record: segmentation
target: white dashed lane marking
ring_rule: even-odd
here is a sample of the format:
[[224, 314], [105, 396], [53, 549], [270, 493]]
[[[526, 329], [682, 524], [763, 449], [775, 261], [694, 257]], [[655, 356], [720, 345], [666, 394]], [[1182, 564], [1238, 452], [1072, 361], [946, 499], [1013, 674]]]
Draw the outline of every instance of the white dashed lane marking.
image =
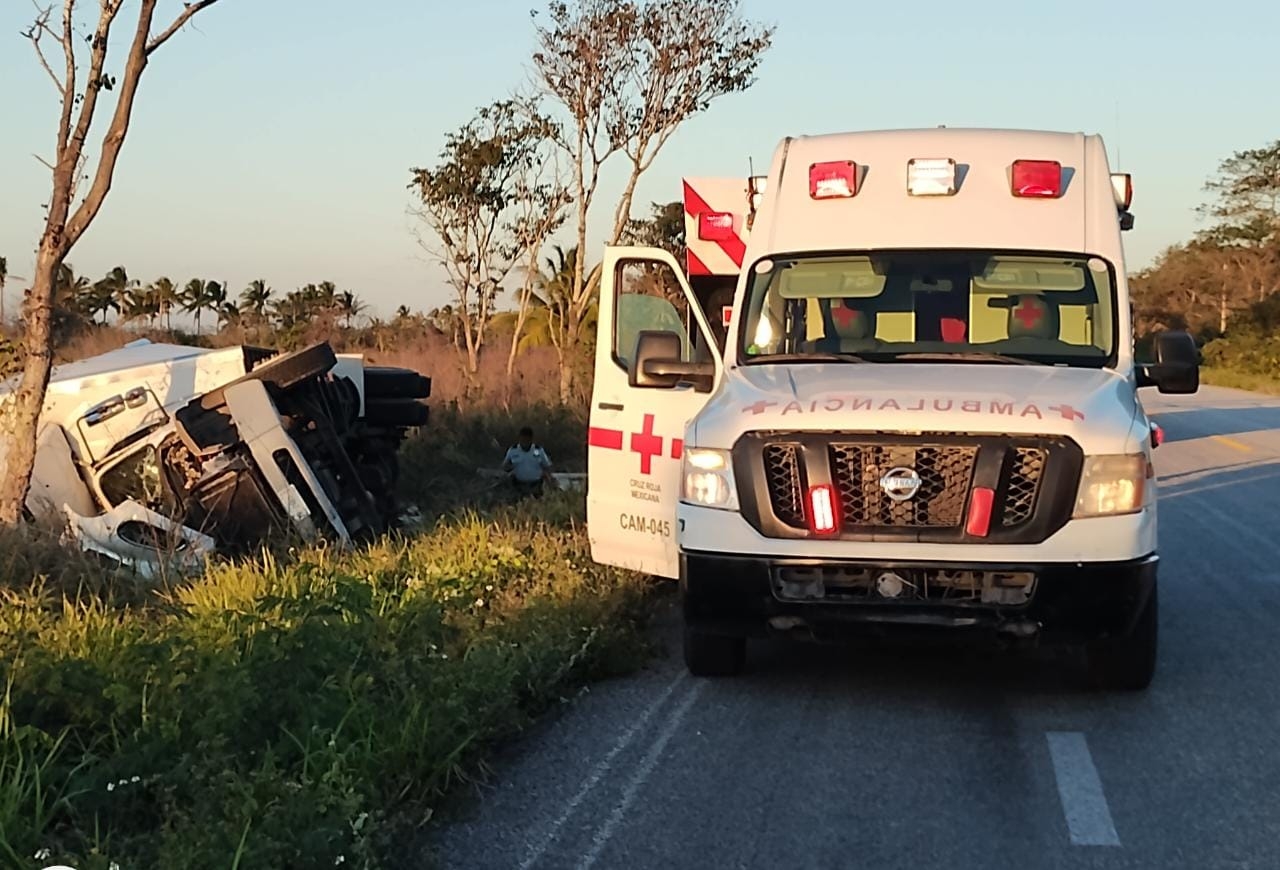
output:
[[1047, 732], [1046, 736], [1059, 794], [1072, 844], [1082, 846], [1121, 846], [1120, 841], [1112, 820], [1103, 789], [1084, 734], [1080, 732]]

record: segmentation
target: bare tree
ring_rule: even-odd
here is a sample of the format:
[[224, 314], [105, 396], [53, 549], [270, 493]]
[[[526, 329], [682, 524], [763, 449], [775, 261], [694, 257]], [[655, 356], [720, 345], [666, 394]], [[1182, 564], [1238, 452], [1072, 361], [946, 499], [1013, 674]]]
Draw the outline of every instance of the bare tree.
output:
[[573, 166], [578, 258], [571, 291], [569, 314], [561, 341], [561, 396], [567, 402], [572, 394], [573, 367], [564, 356], [582, 342], [581, 327], [599, 286], [599, 268], [585, 272], [588, 219], [606, 162], [622, 153], [630, 170], [605, 243], [616, 245], [629, 226], [632, 201], [640, 178], [683, 122], [708, 108], [715, 98], [749, 88], [763, 55], [772, 43], [774, 29], [744, 19], [738, 0], [709, 3], [698, 0], [558, 0], [549, 4], [545, 22], [535, 21], [538, 47], [532, 58], [539, 85], [565, 114], [563, 141]]
[[[6, 472], [0, 482], [0, 523], [13, 525], [21, 519], [35, 457], [37, 427], [52, 368], [52, 317], [55, 282], [61, 265], [99, 213], [112, 186], [116, 166], [128, 132], [139, 83], [152, 55], [194, 17], [218, 0], [187, 0], [168, 25], [157, 32], [152, 31], [158, 0], [138, 0], [135, 25], [120, 76], [108, 72], [107, 61], [113, 26], [123, 7], [123, 0], [97, 0], [97, 21], [87, 38], [76, 31], [77, 0], [63, 0], [60, 20], [55, 19], [53, 6], [42, 8], [25, 35], [31, 42], [39, 63], [52, 80], [61, 104], [53, 160], [44, 162], [51, 172], [52, 185], [31, 288], [24, 303], [23, 372], [8, 410], [12, 427]], [[79, 181], [88, 180], [86, 146], [104, 90], [115, 92], [116, 100], [88, 192], [78, 201]], [[56, 72], [45, 47], [50, 44], [61, 51], [62, 73]], [[87, 45], [87, 74], [80, 80], [86, 61], [76, 53], [82, 43]]]
[[481, 109], [472, 120], [448, 136], [435, 169], [413, 168], [411, 187], [419, 201], [417, 212], [432, 236], [419, 241], [445, 271], [458, 303], [456, 310], [469, 373], [475, 374], [497, 298], [504, 281], [520, 261], [534, 229], [525, 223], [529, 197], [555, 194], [531, 189], [545, 160], [546, 144], [554, 129], [529, 101], [517, 98], [499, 101]]

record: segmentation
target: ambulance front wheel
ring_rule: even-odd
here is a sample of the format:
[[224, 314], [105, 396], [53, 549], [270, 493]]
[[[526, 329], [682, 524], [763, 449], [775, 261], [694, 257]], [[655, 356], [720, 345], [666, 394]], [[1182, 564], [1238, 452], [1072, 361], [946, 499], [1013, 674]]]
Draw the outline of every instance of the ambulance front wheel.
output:
[[683, 651], [687, 670], [695, 676], [706, 677], [733, 676], [742, 673], [745, 662], [746, 638], [706, 633], [686, 625], [684, 629]]

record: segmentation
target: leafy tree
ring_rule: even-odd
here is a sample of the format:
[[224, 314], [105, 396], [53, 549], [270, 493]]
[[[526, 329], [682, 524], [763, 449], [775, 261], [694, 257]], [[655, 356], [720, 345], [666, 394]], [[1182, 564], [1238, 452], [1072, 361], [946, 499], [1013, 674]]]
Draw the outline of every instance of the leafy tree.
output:
[[1200, 240], [1223, 250], [1234, 280], [1242, 283], [1250, 298], [1259, 302], [1275, 290], [1280, 281], [1280, 139], [1266, 146], [1237, 151], [1220, 163], [1217, 176], [1206, 182], [1205, 189], [1215, 197], [1200, 208], [1199, 213], [1215, 222], [1200, 234]]
[[[13, 525], [21, 520], [35, 458], [37, 429], [53, 364], [55, 294], [60, 267], [99, 213], [112, 186], [116, 166], [128, 134], [139, 83], [152, 55], [197, 14], [213, 5], [218, 0], [188, 0], [168, 26], [154, 27], [158, 0], [141, 0], [127, 7], [136, 21], [120, 75], [107, 71], [108, 47], [123, 41], [111, 39], [113, 27], [125, 4], [117, 0], [98, 0], [96, 21], [87, 39], [77, 18], [77, 0], [62, 0], [60, 22], [54, 19], [54, 6], [37, 6], [38, 14], [26, 33], [39, 63], [54, 85], [59, 106], [53, 158], [43, 161], [51, 174], [51, 187], [30, 290], [25, 301], [22, 358], [23, 370], [7, 416], [12, 427], [5, 472], [0, 478], [0, 524]], [[115, 93], [114, 109], [103, 139], [96, 170], [88, 174], [86, 147], [104, 89]], [[63, 72], [56, 73], [45, 48], [49, 40], [61, 51]], [[81, 181], [91, 178], [88, 191], [73, 209]], [[76, 49], [88, 43], [87, 74]]]
[[478, 372], [479, 358], [502, 284], [521, 259], [531, 237], [527, 213], [519, 208], [529, 195], [528, 180], [543, 160], [552, 126], [531, 101], [509, 98], [480, 109], [474, 118], [447, 136], [435, 168], [412, 168], [410, 186], [418, 201], [416, 211], [433, 238], [421, 240], [425, 249], [444, 270], [457, 302], [458, 329], [470, 373]]
[[[694, 0], [556, 0], [548, 5], [546, 18], [536, 21], [537, 49], [533, 56], [534, 72], [546, 96], [559, 107], [565, 127], [558, 138], [568, 154], [572, 170], [572, 190], [576, 204], [576, 248], [586, 250], [589, 219], [603, 168], [615, 155], [623, 154], [630, 169], [605, 242], [616, 245], [627, 229], [637, 183], [678, 128], [690, 118], [706, 110], [716, 98], [749, 89], [763, 55], [771, 45], [774, 29], [744, 19], [738, 0], [710, 3]], [[560, 342], [562, 400], [570, 400], [574, 370], [564, 357], [587, 337], [582, 323], [598, 292], [600, 274], [597, 268], [586, 274], [579, 261], [569, 293], [569, 308]]]

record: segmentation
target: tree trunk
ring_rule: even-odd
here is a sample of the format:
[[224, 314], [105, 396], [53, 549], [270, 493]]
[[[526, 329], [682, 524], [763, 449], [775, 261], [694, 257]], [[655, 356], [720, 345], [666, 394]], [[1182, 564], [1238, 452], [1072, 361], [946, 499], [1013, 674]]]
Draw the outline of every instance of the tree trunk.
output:
[[1228, 314], [1227, 297], [1225, 289], [1220, 295], [1220, 302], [1219, 311], [1220, 319], [1219, 330], [1220, 334], [1225, 334], [1227, 327]]
[[62, 262], [57, 243], [51, 232], [47, 231], [39, 250], [32, 287], [26, 307], [23, 343], [25, 362], [19, 386], [4, 415], [10, 446], [3, 475], [0, 479], [0, 524], [15, 526], [21, 519], [35, 459], [39, 419], [52, 367], [52, 303], [55, 279]]

